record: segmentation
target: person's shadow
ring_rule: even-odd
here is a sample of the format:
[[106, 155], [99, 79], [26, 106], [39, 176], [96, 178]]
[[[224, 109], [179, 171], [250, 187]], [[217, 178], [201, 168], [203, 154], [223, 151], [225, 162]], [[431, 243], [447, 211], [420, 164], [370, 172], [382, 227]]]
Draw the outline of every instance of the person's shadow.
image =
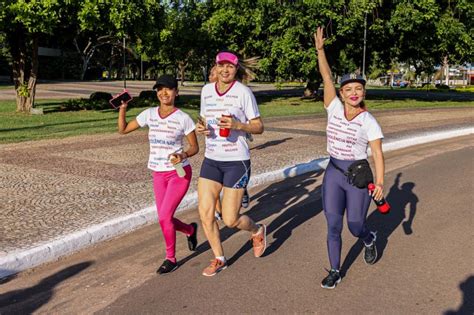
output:
[[11, 313], [16, 314], [30, 314], [32, 313], [50, 300], [54, 293], [54, 287], [68, 278], [72, 277], [86, 269], [92, 265], [93, 261], [88, 261], [70, 266], [42, 280], [37, 284], [31, 287], [12, 291], [0, 295], [0, 314], [7, 314]]
[[[321, 198], [315, 198], [315, 195], [319, 194], [320, 187], [312, 190], [308, 188], [311, 184], [315, 183], [324, 171], [317, 171], [304, 174], [296, 177], [288, 178], [270, 185], [250, 198], [257, 201], [249, 211], [240, 213], [250, 216], [257, 223], [275, 214], [283, 212], [267, 226], [267, 236], [274, 231], [276, 231], [273, 236], [277, 240], [268, 245], [265, 256], [270, 254], [279, 248], [291, 235], [291, 231], [295, 228], [322, 211]], [[210, 244], [206, 241], [198, 245], [194, 253], [186, 257], [178, 262], [179, 266], [183, 264], [204, 252], [210, 249]], [[249, 240], [231, 257], [228, 260], [229, 266], [253, 247]], [[221, 242], [223, 243], [240, 230], [226, 227], [220, 229]], [[303, 204], [305, 207], [305, 211], [300, 211]]]
[[464, 282], [462, 282], [459, 286], [463, 294], [463, 301], [461, 305], [458, 310], [449, 310], [443, 313], [446, 315], [470, 315], [474, 314], [474, 275], [470, 275]]
[[[391, 188], [385, 199], [391, 207], [389, 214], [382, 214], [378, 211], [373, 211], [367, 219], [367, 224], [369, 229], [377, 232], [377, 238], [376, 243], [378, 254], [377, 261], [381, 259], [387, 246], [389, 237], [398, 227], [401, 224], [406, 235], [411, 235], [413, 232], [412, 225], [416, 214], [417, 208], [418, 198], [413, 191], [415, 184], [412, 182], [403, 183], [400, 187], [400, 179], [403, 173], [398, 173]], [[341, 274], [345, 275], [355, 260], [364, 248], [362, 241], [357, 240], [350, 250], [345, 259], [341, 268]], [[407, 205], [409, 208], [408, 219], [405, 214]]]
[[[254, 196], [258, 203], [247, 213], [255, 222], [259, 222], [268, 217], [279, 212], [283, 212], [270, 223], [267, 226], [267, 243], [271, 238], [268, 236], [273, 232], [273, 242], [267, 244], [267, 249], [262, 257], [270, 255], [278, 249], [292, 235], [292, 231], [305, 222], [318, 214], [322, 211], [322, 203], [320, 191], [320, 186], [310, 191], [308, 187], [316, 181], [323, 171], [313, 172], [308, 176], [304, 175], [289, 179], [286, 179], [286, 185], [282, 186], [281, 182], [271, 185], [265, 190]], [[252, 248], [252, 242], [246, 242], [228, 261], [229, 265], [233, 263], [245, 253]], [[291, 186], [291, 190], [284, 189]], [[286, 207], [288, 207], [285, 211], [281, 211]], [[301, 210], [304, 206], [304, 211]]]

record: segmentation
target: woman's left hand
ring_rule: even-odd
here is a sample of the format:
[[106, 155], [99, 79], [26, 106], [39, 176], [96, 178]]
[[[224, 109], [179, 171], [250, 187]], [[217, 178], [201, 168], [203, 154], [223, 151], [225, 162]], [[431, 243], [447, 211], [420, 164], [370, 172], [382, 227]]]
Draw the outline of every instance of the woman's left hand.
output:
[[173, 165], [177, 164], [181, 162], [185, 159], [185, 157], [183, 153], [174, 153], [169, 155], [169, 160]]
[[383, 185], [379, 184], [375, 184], [375, 188], [372, 193], [369, 192], [374, 199], [378, 201], [379, 200], [383, 198]]
[[221, 128], [236, 129], [237, 129], [237, 126], [238, 122], [231, 117], [227, 117], [223, 116], [224, 117], [220, 117], [219, 120], [218, 126]]

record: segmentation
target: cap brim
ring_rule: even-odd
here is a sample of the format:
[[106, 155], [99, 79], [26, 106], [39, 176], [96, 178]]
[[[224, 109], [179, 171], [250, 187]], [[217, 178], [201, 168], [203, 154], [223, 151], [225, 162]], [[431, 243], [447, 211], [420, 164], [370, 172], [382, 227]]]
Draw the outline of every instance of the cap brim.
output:
[[366, 83], [366, 81], [362, 79], [349, 79], [351, 80], [347, 80], [340, 84], [341, 88], [343, 86], [350, 83], [355, 83], [353, 82], [361, 83], [364, 87]]

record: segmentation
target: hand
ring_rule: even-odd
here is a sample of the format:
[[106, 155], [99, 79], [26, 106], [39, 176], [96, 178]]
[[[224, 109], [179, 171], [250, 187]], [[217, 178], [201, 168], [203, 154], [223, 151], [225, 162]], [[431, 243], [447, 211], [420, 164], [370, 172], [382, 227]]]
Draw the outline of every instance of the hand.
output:
[[206, 126], [200, 121], [198, 121], [196, 125], [196, 133], [199, 134], [203, 135], [208, 136], [210, 135], [210, 131], [207, 127], [207, 124]]
[[122, 101], [120, 107], [118, 108], [122, 109], [122, 108], [126, 110], [128, 106], [128, 102], [126, 102]]
[[173, 153], [168, 156], [169, 161], [174, 165], [179, 163], [183, 161], [186, 158], [185, 153]]
[[381, 200], [383, 197], [383, 185], [379, 184], [375, 184], [375, 188], [372, 192], [372, 193], [369, 192], [373, 198], [377, 201]]
[[316, 32], [314, 33], [315, 45], [317, 52], [318, 50], [322, 50], [324, 49], [324, 45], [325, 39], [323, 36], [323, 32], [324, 28], [322, 27], [318, 27]]
[[237, 126], [238, 122], [231, 117], [220, 117], [219, 120], [218, 126], [222, 128], [235, 129], [237, 129]]

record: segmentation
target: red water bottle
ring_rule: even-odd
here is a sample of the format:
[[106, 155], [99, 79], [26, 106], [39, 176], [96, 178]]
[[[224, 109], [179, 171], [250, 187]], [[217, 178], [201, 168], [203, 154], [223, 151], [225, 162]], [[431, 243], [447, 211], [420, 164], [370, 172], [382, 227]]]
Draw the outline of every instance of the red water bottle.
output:
[[[228, 137], [230, 133], [230, 129], [228, 128], [222, 128], [222, 126], [219, 130], [219, 135], [222, 137]], [[227, 117], [231, 118], [233, 116], [231, 115], [230, 114], [226, 112], [227, 113], [222, 114], [222, 117]]]
[[[383, 197], [379, 200], [378, 201], [374, 199], [373, 195], [372, 197], [376, 205], [379, 212], [383, 214], [388, 214], [390, 210], [390, 206]], [[368, 185], [368, 189], [371, 194], [372, 194], [376, 187], [373, 183], [371, 183]]]

